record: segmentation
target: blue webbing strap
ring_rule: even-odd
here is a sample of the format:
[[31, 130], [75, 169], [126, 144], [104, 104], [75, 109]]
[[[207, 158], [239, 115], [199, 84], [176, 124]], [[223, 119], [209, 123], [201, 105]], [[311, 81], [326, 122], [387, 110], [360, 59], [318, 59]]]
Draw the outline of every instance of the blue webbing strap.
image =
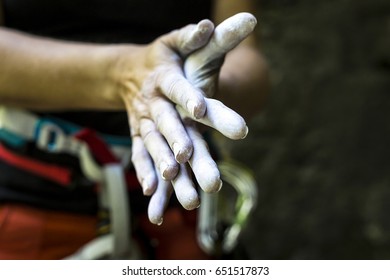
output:
[[[43, 126], [47, 124], [52, 124], [56, 126], [61, 129], [64, 134], [69, 135], [74, 134], [85, 128], [80, 126], [57, 118], [50, 118], [41, 118], [36, 125], [35, 130], [34, 136], [34, 140], [37, 140], [39, 137], [40, 131]], [[19, 148], [26, 144], [30, 139], [26, 139], [21, 136], [11, 132], [4, 128], [0, 128], [0, 140], [16, 148]], [[131, 147], [131, 141], [130, 137], [110, 135], [108, 134], [98, 134], [104, 141], [110, 145], [117, 146]], [[55, 143], [55, 134], [53, 134], [53, 143]]]

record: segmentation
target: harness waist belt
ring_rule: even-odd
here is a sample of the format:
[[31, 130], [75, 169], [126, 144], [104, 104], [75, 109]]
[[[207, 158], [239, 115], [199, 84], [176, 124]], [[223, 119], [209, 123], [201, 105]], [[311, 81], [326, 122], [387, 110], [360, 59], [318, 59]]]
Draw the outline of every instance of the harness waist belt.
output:
[[[73, 136], [84, 128], [77, 125], [57, 118], [45, 117], [40, 118], [36, 115], [26, 111], [8, 107], [0, 106], [0, 139], [12, 146], [16, 148], [23, 146], [28, 141], [32, 141], [36, 142], [38, 148], [53, 153], [58, 153], [63, 152], [71, 154], [76, 154], [80, 148], [80, 141]], [[119, 136], [104, 134], [98, 134], [119, 158], [128, 157], [130, 153], [131, 141], [130, 137]]]

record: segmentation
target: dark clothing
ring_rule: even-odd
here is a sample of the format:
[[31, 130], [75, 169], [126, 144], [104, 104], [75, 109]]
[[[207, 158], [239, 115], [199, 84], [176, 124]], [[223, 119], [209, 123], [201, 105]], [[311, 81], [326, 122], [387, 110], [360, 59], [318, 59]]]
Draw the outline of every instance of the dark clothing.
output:
[[163, 0], [85, 0], [81, 1], [63, 0], [4, 0], [5, 26], [36, 34], [79, 41], [108, 42], [116, 43], [120, 42], [147, 43], [159, 36], [174, 29], [182, 27], [190, 23], [195, 23], [202, 19], [210, 17], [211, 0]]

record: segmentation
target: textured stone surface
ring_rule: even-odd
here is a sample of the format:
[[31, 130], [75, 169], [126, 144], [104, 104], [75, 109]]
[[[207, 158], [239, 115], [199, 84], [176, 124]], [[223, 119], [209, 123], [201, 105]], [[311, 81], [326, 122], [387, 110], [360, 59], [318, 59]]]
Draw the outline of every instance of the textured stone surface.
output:
[[262, 50], [269, 62], [271, 70], [272, 88], [265, 111], [260, 114], [249, 124], [250, 132], [246, 140], [229, 144], [234, 158], [252, 167], [260, 188], [259, 205], [242, 239], [248, 258], [259, 259], [390, 259], [390, 1], [380, 0], [299, 0], [263, 0], [257, 30], [262, 39]]

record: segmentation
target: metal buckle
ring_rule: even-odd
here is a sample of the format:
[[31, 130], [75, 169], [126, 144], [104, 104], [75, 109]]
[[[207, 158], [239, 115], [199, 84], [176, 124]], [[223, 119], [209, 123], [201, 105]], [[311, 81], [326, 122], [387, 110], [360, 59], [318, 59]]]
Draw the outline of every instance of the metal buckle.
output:
[[54, 153], [62, 152], [64, 149], [66, 140], [66, 136], [64, 132], [60, 127], [55, 124], [51, 122], [46, 121], [42, 121], [37, 124], [35, 136], [36, 142], [38, 147], [44, 150]]
[[231, 253], [237, 244], [239, 236], [247, 224], [249, 218], [257, 203], [257, 185], [249, 169], [233, 161], [222, 161], [218, 165], [224, 185], [218, 193], [213, 194], [201, 193], [201, 205], [199, 211], [199, 215], [197, 229], [198, 242], [200, 246], [206, 253], [218, 256]]
[[37, 147], [43, 150], [53, 153], [57, 153], [64, 152], [68, 153], [72, 155], [79, 155], [80, 151], [82, 147], [82, 143], [70, 135], [67, 135], [66, 131], [58, 125], [52, 121], [43, 119], [38, 122], [36, 126], [35, 133], [35, 139]]

